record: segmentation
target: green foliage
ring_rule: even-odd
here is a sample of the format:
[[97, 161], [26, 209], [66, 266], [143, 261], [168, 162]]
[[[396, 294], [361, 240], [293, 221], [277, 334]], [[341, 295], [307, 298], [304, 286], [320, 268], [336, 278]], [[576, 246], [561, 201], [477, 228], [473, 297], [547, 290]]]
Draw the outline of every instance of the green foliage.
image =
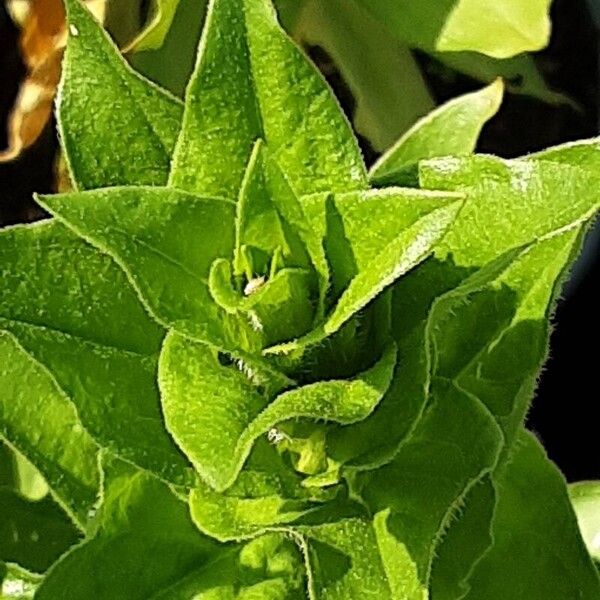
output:
[[437, 156], [458, 156], [471, 154], [474, 150], [482, 128], [488, 120], [496, 114], [502, 101], [503, 87], [501, 80], [497, 81], [481, 91], [465, 95], [443, 105], [411, 128], [383, 155], [370, 171], [370, 180], [377, 185], [418, 185], [417, 169], [419, 161]]
[[519, 0], [505, 0], [491, 4], [483, 0], [357, 0], [413, 46], [440, 51], [475, 51], [497, 58], [507, 58], [524, 52], [542, 49], [548, 41], [550, 30], [548, 11], [552, 0], [532, 0], [526, 3]]
[[[58, 117], [75, 191], [37, 199], [52, 216], [47, 222], [1, 230], [0, 343], [0, 435], [5, 442], [0, 455], [0, 557], [5, 585], [41, 599], [362, 599], [393, 600], [599, 597], [600, 581], [578, 529], [564, 481], [522, 424], [546, 355], [550, 318], [560, 286], [600, 205], [597, 139], [514, 160], [472, 154], [480, 129], [499, 107], [502, 89], [499, 83], [444, 105], [412, 127], [368, 175], [353, 132], [321, 75], [279, 26], [270, 0], [212, 0], [184, 106], [133, 72], [98, 25], [76, 0], [67, 0], [70, 28]], [[28, 487], [14, 460], [22, 454], [44, 478], [51, 492], [38, 501], [22, 495]]]
[[600, 487], [597, 481], [585, 481], [569, 485], [569, 494], [575, 510], [581, 531], [587, 547], [595, 561], [600, 561], [600, 513], [599, 509], [600, 497]]

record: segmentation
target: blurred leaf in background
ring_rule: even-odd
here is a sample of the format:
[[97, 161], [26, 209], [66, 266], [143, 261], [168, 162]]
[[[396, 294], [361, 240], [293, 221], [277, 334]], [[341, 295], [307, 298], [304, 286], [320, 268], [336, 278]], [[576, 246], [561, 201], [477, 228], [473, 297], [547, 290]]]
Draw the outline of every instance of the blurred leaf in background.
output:
[[569, 485], [569, 493], [577, 518], [582, 535], [588, 549], [593, 559], [600, 565], [600, 481], [584, 481]]
[[303, 10], [296, 14], [294, 30], [295, 37], [305, 45], [320, 47], [328, 53], [352, 92], [356, 105], [353, 117], [355, 129], [370, 141], [374, 149], [381, 152], [387, 148], [420, 117], [427, 113], [435, 106], [420, 70], [409, 48], [400, 42], [377, 20], [357, 4], [343, 0], [331, 0], [324, 2], [317, 0], [309, 0], [303, 4]]
[[499, 0], [490, 3], [486, 0], [353, 0], [365, 7], [395, 34], [411, 46], [428, 51], [454, 52], [459, 51], [474, 51], [499, 59], [511, 57], [522, 53], [540, 50], [548, 44], [550, 33], [549, 11], [551, 0]]
[[129, 45], [126, 51], [133, 51], [154, 50], [162, 46], [173, 22], [180, 0], [154, 0], [149, 21], [146, 25]]
[[[127, 57], [133, 66], [144, 75], [181, 98], [193, 69], [197, 45], [204, 21], [207, 0], [154, 0], [154, 7], [151, 18], [142, 31], [128, 47]], [[111, 0], [106, 24], [110, 28], [115, 20], [114, 15], [122, 0]], [[141, 0], [132, 0], [139, 5]]]

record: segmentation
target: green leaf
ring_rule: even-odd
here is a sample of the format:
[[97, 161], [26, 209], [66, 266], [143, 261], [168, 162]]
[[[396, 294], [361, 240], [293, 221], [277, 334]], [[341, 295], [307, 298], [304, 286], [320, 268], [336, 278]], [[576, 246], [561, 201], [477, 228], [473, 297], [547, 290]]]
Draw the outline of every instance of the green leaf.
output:
[[168, 176], [171, 155], [181, 122], [182, 106], [178, 101], [132, 71], [102, 28], [81, 4], [79, 0], [67, 0], [69, 35], [63, 63], [63, 73], [58, 99], [57, 114], [61, 139], [73, 181], [81, 189], [123, 184], [158, 185], [165, 183]]
[[105, 467], [103, 500], [97, 520], [97, 532], [63, 557], [49, 572], [35, 596], [41, 599], [59, 598], [69, 599], [92, 598], [121, 599], [148, 598], [163, 587], [167, 587], [207, 560], [215, 549], [215, 544], [198, 534], [189, 520], [183, 503], [178, 500], [164, 484], [146, 474], [119, 463], [112, 463]]
[[[333, 294], [341, 293], [337, 303], [321, 326], [302, 338], [266, 349], [267, 354], [285, 353], [315, 343], [334, 333], [355, 314], [400, 277], [424, 260], [443, 237], [461, 209], [462, 201], [460, 197], [407, 189], [391, 188], [383, 191], [360, 192], [331, 197], [313, 196], [314, 202], [305, 206], [309, 220], [317, 231], [324, 231], [326, 250], [332, 270]], [[372, 221], [379, 223], [376, 232], [371, 226]]]
[[[442, 107], [408, 134], [383, 162], [382, 184], [398, 181], [433, 189], [370, 189], [353, 133], [321, 76], [279, 27], [269, 0], [213, 0], [187, 97], [183, 127], [171, 160], [179, 118], [174, 100], [131, 72], [104, 33], [78, 2], [68, 0], [70, 29], [60, 113], [67, 151], [78, 187], [114, 185], [40, 200], [57, 219], [38, 225], [13, 227], [1, 232], [0, 345], [0, 439], [11, 447], [0, 463], [8, 526], [58, 529], [58, 535], [31, 550], [26, 536], [16, 545], [12, 529], [5, 529], [0, 577], [10, 584], [30, 582], [9, 560], [48, 571], [37, 598], [161, 599], [186, 598], [381, 599], [597, 597], [600, 584], [579, 533], [563, 482], [523, 430], [523, 421], [547, 350], [548, 324], [562, 280], [600, 206], [597, 139], [516, 160], [470, 155], [481, 126], [497, 108], [500, 84]], [[450, 41], [467, 3], [439, 3], [427, 18], [428, 4], [403, 0], [388, 10], [416, 16], [411, 33], [434, 32], [432, 53], [442, 31]], [[42, 506], [17, 495], [37, 493], [14, 454], [20, 451], [35, 467], [33, 482], [47, 480], [53, 495], [44, 499], [43, 525], [36, 525]], [[79, 536], [68, 515], [85, 531], [85, 539], [57, 558]], [[356, 25], [362, 7], [345, 14]], [[363, 8], [370, 11], [386, 6], [384, 0]]]
[[[88, 513], [96, 502], [98, 486], [97, 449], [89, 435], [83, 430], [74, 408], [45, 367], [31, 357], [12, 335], [0, 330], [0, 363], [4, 366], [0, 372], [0, 387], [4, 390], [0, 400], [0, 435], [33, 463], [44, 476], [51, 488], [55, 497], [79, 526], [83, 528], [88, 518]], [[21, 384], [27, 381], [27, 388]]]
[[444, 380], [437, 379], [432, 382], [429, 405], [413, 432], [399, 448], [392, 462], [376, 470], [357, 474], [354, 486], [372, 513], [388, 511], [387, 528], [399, 546], [398, 551], [406, 567], [398, 575], [400, 583], [409, 589], [427, 585], [437, 545], [469, 490], [484, 475], [492, 470], [500, 454], [504, 438], [493, 417], [477, 399]]
[[[440, 380], [433, 393], [434, 400], [424, 418], [405, 445], [401, 447], [390, 465], [358, 477], [356, 488], [372, 513], [382, 511], [375, 519], [379, 548], [370, 548], [364, 539], [357, 540], [355, 536], [371, 527], [348, 512], [345, 518], [353, 518], [355, 522], [344, 520], [343, 503], [330, 511], [329, 517], [333, 522], [326, 525], [304, 525], [307, 520], [328, 520], [327, 508], [321, 504], [323, 499], [302, 496], [273, 479], [276, 469], [266, 469], [261, 479], [257, 471], [242, 471], [239, 482], [226, 495], [219, 495], [203, 486], [194, 490], [190, 500], [194, 518], [202, 530], [224, 539], [243, 537], [270, 527], [294, 523], [294, 529], [306, 536], [309, 549], [311, 536], [326, 543], [320, 536], [328, 531], [335, 550], [323, 548], [325, 558], [312, 574], [313, 581], [328, 577], [331, 568], [336, 575], [333, 583], [315, 584], [324, 598], [345, 598], [351, 590], [372, 593], [374, 597], [397, 597], [387, 590], [388, 581], [393, 591], [404, 590], [408, 598], [422, 598], [427, 584], [427, 571], [433, 559], [436, 546], [466, 494], [484, 472], [491, 470], [500, 452], [502, 436], [492, 417], [479, 402]], [[362, 556], [372, 567], [364, 581], [354, 574], [354, 569], [364, 569]], [[386, 575], [376, 571], [381, 561], [385, 567]], [[360, 548], [361, 557], [357, 556], [351, 548]], [[329, 584], [337, 591], [327, 592]]]
[[[203, 533], [221, 541], [241, 540], [255, 537], [267, 531], [308, 520], [313, 523], [333, 518], [337, 519], [356, 514], [357, 507], [344, 501], [338, 486], [323, 491], [303, 485], [302, 475], [291, 470], [285, 452], [275, 452], [267, 437], [257, 440], [247, 461], [234, 484], [224, 492], [217, 492], [200, 479], [190, 493], [189, 502], [192, 519]], [[278, 442], [280, 451], [283, 439], [287, 442], [286, 435]]]
[[[238, 277], [246, 273], [252, 278], [258, 275], [268, 275], [269, 269], [273, 271], [273, 262], [277, 253], [282, 266], [299, 267], [309, 267], [310, 263], [306, 250], [301, 240], [279, 212], [277, 204], [284, 203], [290, 206], [282, 206], [283, 214], [296, 213], [301, 209], [296, 198], [291, 190], [282, 189], [282, 181], [277, 189], [272, 190], [271, 179], [266, 174], [268, 157], [264, 157], [265, 151], [262, 141], [258, 140], [255, 145], [243, 180], [237, 205], [236, 232], [236, 243], [234, 261], [234, 272]], [[257, 261], [249, 266], [243, 253], [251, 253], [258, 258], [264, 256], [264, 263]], [[276, 165], [272, 165], [270, 171], [272, 175]], [[299, 212], [298, 220], [302, 219]]]
[[448, 15], [445, 23], [436, 40], [436, 50], [444, 52], [452, 52], [468, 50], [479, 52], [497, 58], [507, 58], [525, 52], [541, 50], [547, 45], [550, 35], [550, 24], [549, 11], [552, 0], [530, 0], [526, 2], [519, 0], [511, 0], [490, 4], [484, 0], [459, 0]]
[[513, 454], [494, 478], [498, 498], [492, 523], [493, 545], [477, 565], [468, 581], [470, 592], [465, 596], [466, 600], [526, 597], [535, 600], [562, 600], [566, 598], [594, 598], [600, 596], [600, 580], [579, 533], [576, 519], [571, 506], [563, 477], [546, 457], [537, 440], [530, 434], [522, 432]]
[[[423, 163], [439, 165], [435, 186], [468, 193], [468, 200], [448, 235], [435, 251], [435, 257], [399, 281], [394, 290], [393, 313], [404, 317], [393, 321], [393, 334], [412, 377], [400, 370], [392, 387], [370, 419], [356, 426], [352, 437], [341, 436], [336, 443], [334, 457], [360, 464], [378, 464], [405, 436], [412, 423], [418, 419], [427, 394], [429, 370], [454, 379], [461, 387], [481, 399], [497, 417], [507, 435], [512, 436], [530, 402], [538, 371], [546, 356], [548, 328], [545, 322], [551, 312], [566, 269], [576, 254], [597, 202], [592, 172], [563, 169], [562, 165], [516, 164], [515, 174], [511, 173], [514, 164], [486, 157], [442, 160]], [[452, 168], [444, 171], [442, 164], [470, 164], [474, 170], [456, 186], [445, 185], [451, 179], [456, 182]], [[531, 187], [515, 185], [523, 179], [516, 176], [525, 169], [537, 174]], [[477, 274], [477, 267], [518, 245], [523, 245], [513, 256], [509, 253]], [[476, 165], [496, 165], [494, 173], [477, 172]], [[568, 192], [557, 195], [554, 190], [556, 180]], [[446, 292], [446, 296], [436, 302], [434, 311], [430, 314], [432, 303]], [[577, 183], [588, 178], [587, 189]], [[391, 431], [391, 436], [382, 436], [381, 431]]]
[[[190, 479], [189, 466], [164, 429], [156, 380], [156, 365], [163, 332], [145, 312], [125, 276], [110, 258], [96, 251], [54, 220], [31, 226], [20, 226], [4, 230], [0, 235], [0, 254], [3, 266], [3, 285], [0, 289], [0, 328], [10, 331], [33, 359], [43, 365], [66, 397], [74, 404], [82, 424], [98, 443], [125, 458], [168, 479], [181, 483]], [[28, 394], [28, 385], [15, 379], [12, 384], [22, 394]]]
[[[255, 535], [265, 529], [279, 528], [286, 532], [291, 531], [300, 538], [306, 555], [311, 597], [321, 600], [342, 600], [350, 597], [423, 599], [424, 595], [419, 583], [412, 589], [407, 588], [402, 576], [405, 565], [399, 544], [387, 529], [385, 512], [377, 514], [373, 520], [356, 516], [357, 509], [347, 511], [349, 507], [337, 502], [334, 509], [328, 511], [323, 498], [309, 500], [309, 495], [286, 497], [290, 490], [277, 490], [271, 469], [268, 474], [255, 471], [243, 471], [238, 493], [253, 493], [253, 497], [240, 497], [228, 491], [226, 495], [220, 495], [205, 487], [194, 489], [190, 499], [192, 516], [201, 529], [217, 537], [224, 536], [229, 539]], [[305, 521], [326, 520], [320, 524], [297, 524], [299, 520]], [[285, 524], [292, 521], [297, 523], [291, 528]]]
[[[194, 63], [198, 41], [202, 30], [208, 0], [177, 0], [177, 9], [170, 27], [159, 48], [140, 51], [136, 47], [135, 52], [127, 54], [128, 61], [142, 74], [179, 97], [183, 96], [188, 80], [194, 68]], [[109, 18], [110, 16], [110, 7], [114, 5], [109, 3]]]
[[418, 119], [435, 106], [420, 70], [410, 50], [393, 36], [386, 27], [355, 2], [340, 0], [311, 0], [300, 3], [296, 0], [293, 5], [302, 7], [292, 29], [294, 38], [302, 41], [305, 46], [322, 48], [331, 58], [351, 91], [356, 104], [353, 113], [354, 130], [367, 138], [375, 150], [382, 151], [386, 149]]
[[[551, 161], [525, 160], [508, 161], [488, 156], [475, 156], [471, 158], [452, 158], [424, 161], [419, 168], [422, 187], [467, 193], [469, 199], [456, 222], [437, 250], [437, 256], [444, 257], [451, 253], [456, 264], [462, 266], [481, 265], [505, 251], [587, 218], [598, 210], [600, 199], [595, 191], [599, 182], [598, 174], [594, 170]], [[482, 222], [490, 225], [482, 228]]]
[[[207, 22], [201, 41], [196, 69], [188, 87], [182, 131], [177, 144], [170, 181], [175, 186], [198, 193], [231, 197], [237, 194], [254, 142], [258, 138], [264, 139], [298, 195], [328, 190], [343, 191], [366, 188], [365, 168], [354, 136], [333, 95], [316, 69], [286, 35], [277, 23], [273, 8], [268, 0], [213, 0], [208, 9]], [[285, 69], [272, 69], [273, 64], [287, 65]]]
[[507, 91], [516, 94], [529, 96], [553, 105], [568, 105], [575, 109], [579, 107], [567, 96], [549, 88], [532, 55], [524, 54], [511, 58], [499, 60], [474, 52], [451, 52], [447, 53], [435, 52], [428, 52], [432, 57], [454, 70], [485, 83], [490, 83], [501, 77], [505, 82]]
[[496, 491], [490, 476], [487, 476], [470, 489], [448, 530], [438, 546], [432, 567], [430, 589], [431, 597], [441, 600], [460, 599], [468, 592], [468, 584], [466, 583], [476, 564], [492, 545], [491, 525], [496, 501]]
[[80, 533], [61, 508], [49, 497], [39, 501], [28, 501], [12, 490], [0, 487], [0, 559], [10, 563], [15, 563], [24, 568], [37, 573], [43, 573], [66, 551], [79, 540]]
[[180, 0], [153, 0], [152, 14], [150, 19], [144, 28], [128, 46], [128, 51], [132, 51], [137, 52], [161, 47], [171, 27], [180, 2]]
[[537, 375], [546, 357], [549, 331], [547, 321], [566, 268], [581, 247], [581, 239], [587, 223], [582, 224], [542, 239], [520, 251], [506, 253], [509, 261], [500, 259], [467, 279], [458, 287], [435, 301], [430, 315], [432, 355], [438, 375], [453, 380], [463, 389], [479, 398], [497, 418], [510, 445], [525, 414], [535, 387]]
[[330, 334], [334, 332], [354, 314], [400, 277], [425, 259], [432, 249], [443, 237], [462, 207], [462, 201], [456, 200], [446, 206], [430, 212], [404, 231], [384, 249], [382, 253], [365, 266], [349, 284], [324, 326], [325, 333]]
[[581, 533], [590, 555], [596, 560], [600, 560], [600, 486], [598, 482], [590, 481], [583, 481], [569, 485], [569, 494], [578, 522]]
[[444, 104], [418, 122], [381, 157], [370, 171], [370, 180], [377, 185], [390, 185], [415, 184], [418, 179], [416, 172], [419, 161], [434, 157], [467, 155], [473, 152], [482, 128], [489, 119], [495, 115], [499, 108], [503, 95], [503, 85], [500, 79], [480, 91], [461, 96]]
[[294, 544], [278, 535], [267, 536], [245, 546], [221, 545], [199, 534], [190, 520], [185, 505], [163, 484], [149, 476], [118, 463], [107, 467], [103, 506], [98, 518], [98, 529], [95, 535], [64, 556], [50, 571], [36, 595], [41, 600], [96, 598], [100, 600], [134, 600], [201, 597], [214, 598], [259, 598], [297, 598], [303, 582], [301, 560]]
[[600, 138], [592, 138], [585, 140], [581, 140], [560, 145], [527, 156], [528, 160], [541, 160], [555, 162], [574, 166], [578, 166], [584, 169], [595, 170], [600, 164]]
[[376, 600], [399, 598], [403, 600], [424, 600], [427, 592], [417, 584], [413, 586], [405, 582], [403, 577], [404, 565], [402, 549], [387, 528], [387, 514], [383, 512], [375, 515], [372, 523], [362, 519], [349, 519], [316, 527], [300, 528], [306, 539], [309, 571], [311, 575], [315, 597], [319, 600], [344, 600], [348, 598], [362, 598]]
[[373, 2], [358, 0], [393, 32], [410, 45], [424, 49], [451, 52], [470, 50], [498, 58], [505, 58], [526, 52], [540, 50], [549, 42], [550, 24], [548, 13], [551, 0], [534, 0], [526, 3], [521, 0], [506, 0], [491, 5], [481, 0], [403, 0], [396, 2], [389, 0], [380, 0]]
[[[228, 315], [212, 302], [207, 281], [211, 264], [217, 258], [231, 256], [234, 245], [233, 241], [235, 204], [225, 199], [200, 197], [167, 188], [151, 188], [121, 187], [77, 193], [42, 197], [40, 202], [79, 235], [112, 257], [123, 269], [149, 311], [159, 323], [222, 348], [236, 348], [245, 344], [239, 337], [252, 335], [251, 325]], [[171, 225], [177, 228], [177, 236], [166, 235]], [[198, 236], [198, 231], [207, 231], [208, 235]]]
[[[175, 334], [168, 334], [161, 356], [159, 378], [167, 428], [190, 459], [203, 479], [220, 492], [233, 484], [255, 441], [280, 422], [296, 418], [319, 419], [347, 424], [364, 419], [374, 408], [389, 385], [395, 363], [395, 350], [391, 349], [370, 369], [356, 376], [353, 380], [320, 382], [290, 390], [277, 395], [281, 387], [262, 380], [260, 372], [255, 373], [250, 365], [221, 366], [216, 352], [203, 344], [195, 344]], [[197, 400], [190, 406], [190, 395]]]

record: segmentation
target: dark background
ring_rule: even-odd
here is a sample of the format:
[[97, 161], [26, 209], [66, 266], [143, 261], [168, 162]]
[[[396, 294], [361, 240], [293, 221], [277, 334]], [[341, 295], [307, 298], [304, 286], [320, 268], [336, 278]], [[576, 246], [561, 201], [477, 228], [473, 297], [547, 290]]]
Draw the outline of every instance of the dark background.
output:
[[[600, 367], [598, 359], [599, 322], [597, 310], [600, 297], [595, 281], [600, 273], [600, 231], [589, 238], [586, 250], [575, 269], [573, 280], [565, 291], [556, 311], [550, 353], [529, 418], [529, 426], [542, 440], [550, 456], [559, 466], [570, 481], [600, 477], [600, 460], [597, 448], [600, 423], [595, 415], [599, 396], [595, 369]], [[499, 114], [485, 130], [479, 146], [479, 150], [507, 157], [516, 156], [559, 143], [597, 135], [600, 99], [598, 52], [598, 29], [584, 0], [555, 0], [552, 11], [553, 31], [551, 44], [535, 58], [551, 87], [572, 97], [582, 107], [579, 112], [566, 106], [556, 107], [523, 97], [508, 95]], [[43, 217], [43, 213], [31, 200], [33, 191], [44, 193], [54, 191], [54, 164], [57, 145], [54, 124], [50, 123], [36, 144], [17, 160], [9, 164], [0, 164], [0, 225], [31, 221]], [[0, 3], [0, 148], [6, 147], [6, 117], [15, 99], [24, 70], [18, 51], [18, 33]], [[440, 77], [440, 66], [423, 54], [417, 57], [426, 74], [432, 92], [439, 102], [481, 86], [467, 77]], [[352, 101], [335, 74], [329, 79], [349, 111]], [[365, 141], [362, 146], [368, 161], [376, 157]]]

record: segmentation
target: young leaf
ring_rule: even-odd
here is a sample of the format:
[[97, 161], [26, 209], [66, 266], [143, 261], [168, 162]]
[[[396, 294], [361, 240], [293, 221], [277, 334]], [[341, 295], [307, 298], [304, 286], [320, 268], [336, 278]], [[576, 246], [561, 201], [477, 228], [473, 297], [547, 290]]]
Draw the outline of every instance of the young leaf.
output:
[[[4, 366], [0, 372], [0, 385], [3, 391], [0, 401], [0, 436], [9, 441], [38, 468], [49, 484], [55, 497], [79, 526], [83, 529], [88, 519], [88, 514], [96, 502], [99, 483], [97, 464], [97, 448], [88, 434], [83, 430], [74, 408], [50, 374], [40, 363], [33, 359], [11, 334], [0, 330], [0, 363]], [[22, 384], [23, 380], [28, 383], [25, 389]]]
[[[212, 349], [200, 343], [195, 344], [175, 334], [168, 334], [161, 357], [159, 378], [167, 427], [205, 481], [218, 491], [228, 488], [235, 480], [257, 438], [265, 434], [279, 422], [297, 418], [317, 419], [347, 424], [364, 419], [374, 408], [389, 385], [395, 363], [395, 349], [391, 348], [373, 367], [349, 381], [327, 381], [293, 389], [274, 396], [281, 388], [275, 387], [271, 392], [263, 393], [258, 388], [269, 384], [249, 367], [223, 366]], [[191, 407], [189, 401], [190, 395], [197, 399]]]
[[217, 492], [200, 479], [191, 491], [189, 501], [192, 518], [202, 533], [224, 542], [253, 538], [275, 528], [280, 528], [308, 520], [312, 523], [361, 514], [363, 510], [344, 502], [339, 486], [321, 490], [304, 486], [302, 482], [302, 475], [291, 470], [284, 454], [274, 451], [268, 440], [263, 438], [256, 441], [248, 460], [234, 484], [224, 492]]
[[443, 237], [462, 207], [462, 200], [455, 200], [442, 207], [434, 210], [403, 231], [385, 247], [382, 253], [365, 266], [350, 283], [340, 298], [332, 313], [328, 318], [324, 326], [325, 333], [330, 334], [339, 329], [341, 325], [400, 277], [425, 259], [432, 249]]
[[419, 121], [396, 142], [376, 163], [370, 171], [369, 176], [374, 185], [399, 185], [408, 184], [413, 185], [418, 182], [417, 170], [419, 161], [434, 157], [467, 155], [473, 152], [482, 128], [488, 120], [496, 114], [502, 101], [504, 85], [500, 79], [479, 91], [461, 96], [444, 104]]
[[[404, 189], [388, 189], [390, 190], [348, 194], [333, 198], [313, 197], [314, 202], [307, 204], [307, 213], [316, 230], [325, 231], [326, 251], [332, 270], [334, 293], [341, 292], [338, 301], [322, 325], [302, 338], [266, 349], [267, 354], [285, 353], [316, 343], [334, 333], [355, 314], [363, 308], [386, 288], [426, 258], [448, 229], [461, 209], [462, 201], [459, 196], [448, 196]], [[368, 224], [372, 219], [379, 223], [378, 231], [374, 233]]]
[[174, 598], [207, 598], [241, 600], [300, 600], [306, 598], [303, 557], [298, 547], [298, 543], [292, 536], [273, 533], [253, 540], [244, 545], [228, 546], [218, 555], [192, 572], [189, 576], [160, 593], [152, 596], [152, 600], [170, 600]]
[[[207, 280], [212, 262], [217, 258], [231, 257], [234, 245], [233, 237], [235, 205], [226, 199], [197, 197], [184, 192], [163, 188], [150, 188], [122, 187], [39, 198], [42, 204], [86, 240], [111, 255], [127, 274], [146, 307], [159, 323], [222, 348], [237, 348], [244, 345], [239, 337], [253, 334], [248, 324], [226, 314], [211, 299]], [[172, 236], [165, 234], [171, 224], [178, 229], [177, 235]], [[198, 231], [206, 232], [199, 237]]]
[[424, 161], [419, 168], [422, 187], [467, 193], [470, 198], [455, 224], [437, 250], [437, 256], [443, 257], [451, 253], [457, 264], [462, 266], [481, 265], [507, 250], [584, 219], [597, 211], [600, 201], [595, 191], [599, 182], [598, 175], [594, 170], [551, 161], [523, 160], [508, 161], [488, 156], [475, 156], [471, 158], [453, 158]]
[[[309, 258], [300, 238], [290, 227], [279, 212], [269, 185], [270, 181], [266, 176], [266, 166], [262, 140], [258, 140], [252, 152], [241, 188], [237, 206], [236, 225], [236, 243], [234, 261], [234, 273], [238, 276], [250, 272], [251, 277], [261, 274], [266, 275], [271, 267], [276, 254], [280, 255], [281, 266], [306, 267], [310, 265]], [[257, 264], [247, 265], [243, 251], [252, 252], [265, 256], [265, 264]], [[278, 194], [279, 202], [292, 203], [298, 202], [290, 189], [287, 195], [283, 189], [283, 194]], [[295, 206], [284, 207], [284, 214], [294, 211]], [[275, 192], [281, 191], [279, 187]]]
[[[298, 195], [330, 190], [343, 191], [366, 188], [365, 168], [354, 136], [334, 97], [319, 73], [278, 25], [273, 8], [268, 0], [213, 0], [210, 5], [199, 51], [198, 62], [187, 91], [184, 119], [174, 158], [170, 182], [179, 188], [203, 194], [233, 197], [237, 194], [255, 139], [264, 139]], [[287, 65], [285, 69], [272, 69], [273, 64]]]
[[[311, 538], [320, 539], [321, 533], [339, 531], [341, 536], [332, 538], [333, 545], [343, 554], [353, 556], [352, 562], [344, 558], [341, 564], [360, 561], [350, 549], [359, 545], [373, 567], [383, 562], [387, 577], [373, 573], [371, 583], [358, 582], [348, 564], [335, 578], [340, 594], [352, 589], [375, 590], [384, 597], [395, 598], [394, 593], [384, 592], [389, 584], [395, 592], [412, 590], [406, 598], [421, 598], [427, 586], [428, 572], [438, 543], [463, 498], [484, 472], [489, 472], [498, 458], [503, 438], [492, 417], [477, 400], [440, 381], [433, 393], [433, 405], [407, 442], [401, 447], [390, 465], [352, 479], [357, 491], [372, 512], [379, 512], [374, 521], [379, 546], [374, 548], [356, 540], [355, 536], [371, 528], [364, 520], [356, 518], [357, 509], [339, 502], [329, 513], [321, 499], [302, 496], [274, 481], [272, 467], [261, 475], [256, 471], [242, 471], [239, 482], [224, 495], [218, 495], [205, 485], [195, 489], [190, 499], [193, 515], [201, 530], [220, 539], [239, 539], [268, 528], [285, 526], [306, 536], [309, 548]], [[317, 564], [311, 577], [316, 581], [325, 577], [333, 557], [328, 551], [325, 565]], [[323, 581], [316, 586], [318, 596], [328, 598], [328, 584]], [[309, 525], [307, 521], [333, 521], [325, 525]], [[435, 493], [431, 490], [430, 481], [436, 481]], [[349, 518], [354, 519], [355, 525], [350, 526]]]
[[[0, 289], [0, 328], [10, 331], [33, 359], [44, 365], [64, 394], [74, 404], [82, 424], [98, 443], [125, 458], [170, 480], [182, 483], [189, 479], [189, 465], [164, 430], [156, 381], [156, 364], [163, 332], [147, 315], [121, 271], [110, 258], [97, 252], [55, 221], [40, 224], [14, 227], [3, 231], [0, 237], [0, 255], [3, 261], [3, 285]], [[27, 385], [21, 384], [21, 393], [27, 394]], [[60, 279], [53, 275], [60, 271]]]
[[[240, 592], [267, 598], [285, 598], [294, 591], [298, 592], [303, 583], [299, 553], [293, 543], [276, 535], [268, 536], [246, 546], [220, 545], [200, 534], [189, 519], [185, 505], [163, 484], [149, 476], [116, 463], [108, 466], [105, 476], [106, 482], [97, 533], [67, 554], [49, 572], [36, 596], [42, 600], [60, 598], [67, 600], [93, 597], [99, 600], [144, 600], [148, 598], [195, 597], [199, 594], [231, 598], [237, 584], [241, 588]], [[260, 590], [265, 590], [265, 596], [260, 596]]]
[[63, 74], [58, 97], [57, 114], [61, 139], [74, 184], [81, 189], [123, 184], [154, 185], [164, 184], [168, 176], [171, 155], [179, 129], [183, 110], [180, 102], [137, 74], [129, 67], [105, 32], [78, 0], [66, 0], [69, 34], [63, 65]]

